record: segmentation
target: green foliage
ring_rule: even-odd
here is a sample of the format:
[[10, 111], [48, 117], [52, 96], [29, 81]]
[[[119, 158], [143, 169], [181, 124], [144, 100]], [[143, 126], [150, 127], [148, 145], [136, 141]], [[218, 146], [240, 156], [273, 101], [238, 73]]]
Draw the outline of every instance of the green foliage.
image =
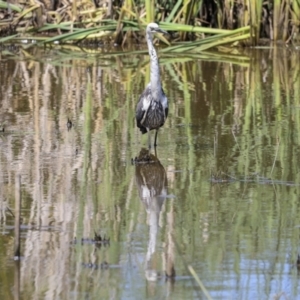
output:
[[[10, 4], [0, 0], [0, 13], [2, 11], [4, 17], [0, 24], [0, 33], [6, 37], [1, 39], [1, 43], [17, 39], [14, 33], [18, 33], [19, 39], [24, 39], [40, 37], [40, 33], [45, 32], [52, 37], [44, 36], [43, 43], [51, 43], [55, 41], [67, 43], [90, 40], [101, 40], [110, 43], [114, 42], [118, 44], [131, 43], [133, 38], [139, 39], [138, 31], [143, 34], [142, 30], [147, 23], [155, 21], [161, 23], [170, 31], [177, 31], [172, 37], [172, 42], [180, 41], [195, 41], [204, 40], [214, 34], [214, 30], [235, 30], [250, 27], [250, 32], [243, 36], [239, 35], [234, 38], [234, 33], [227, 43], [234, 43], [238, 44], [242, 41], [255, 45], [259, 44], [260, 38], [265, 37], [274, 40], [294, 41], [298, 36], [298, 32], [300, 12], [300, 5], [299, 0], [292, 1], [286, 0], [266, 1], [258, 0], [243, 1], [221, 0], [216, 1], [174, 0], [166, 0], [158, 3], [153, 0], [147, 0], [143, 1], [131, 0], [117, 2], [114, 6], [108, 5], [105, 0], [96, 2], [85, 0], [71, 2], [62, 6], [47, 6], [30, 0], [24, 7], [20, 4]], [[211, 47], [218, 45], [212, 43]]]

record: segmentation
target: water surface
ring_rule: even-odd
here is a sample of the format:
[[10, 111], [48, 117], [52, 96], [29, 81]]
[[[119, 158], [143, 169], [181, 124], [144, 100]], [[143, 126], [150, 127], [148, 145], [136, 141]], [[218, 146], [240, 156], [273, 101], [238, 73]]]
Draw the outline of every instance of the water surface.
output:
[[[300, 292], [297, 264], [300, 219], [299, 208], [300, 110], [299, 53], [284, 49], [270, 49], [241, 52], [237, 55], [209, 53], [199, 57], [187, 56], [161, 56], [163, 86], [170, 103], [168, 120], [159, 133], [156, 162], [151, 164], [132, 164], [132, 160], [147, 146], [147, 137], [141, 135], [135, 125], [135, 107], [139, 96], [149, 80], [148, 55], [105, 55], [61, 49], [43, 50], [36, 48], [30, 50], [2, 51], [0, 63], [0, 131], [0, 160], [0, 294], [3, 299], [115, 299], [181, 299], [204, 298], [203, 292], [187, 268], [191, 266], [213, 299], [296, 299]], [[21, 174], [22, 190], [21, 263], [14, 262], [14, 218], [9, 209], [14, 213], [16, 186], [16, 178]], [[95, 232], [107, 242], [94, 244]]]

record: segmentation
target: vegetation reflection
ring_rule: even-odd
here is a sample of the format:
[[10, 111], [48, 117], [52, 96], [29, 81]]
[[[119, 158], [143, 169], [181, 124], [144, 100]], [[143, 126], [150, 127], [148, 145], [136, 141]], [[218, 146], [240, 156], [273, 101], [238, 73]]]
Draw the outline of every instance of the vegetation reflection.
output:
[[[12, 257], [12, 233], [13, 217], [4, 209], [14, 206], [14, 179], [19, 173], [22, 178], [22, 233], [21, 293], [24, 298], [39, 298], [49, 294], [53, 298], [68, 299], [75, 293], [78, 299], [87, 294], [92, 298], [98, 296], [100, 288], [105, 299], [113, 294], [117, 298], [128, 297], [140, 292], [145, 298], [164, 289], [159, 283], [145, 296], [145, 269], [148, 278], [151, 270], [164, 270], [169, 278], [176, 272], [175, 283], [169, 280], [170, 287], [176, 283], [176, 293], [182, 298], [193, 298], [198, 288], [191, 288], [192, 277], [186, 270], [186, 263], [191, 264], [213, 299], [223, 299], [234, 292], [242, 298], [265, 298], [280, 292], [296, 296], [299, 291], [295, 264], [298, 254], [299, 228], [299, 158], [300, 136], [299, 53], [277, 48], [248, 53], [228, 54], [209, 53], [175, 58], [166, 54], [161, 56], [162, 73], [164, 88], [168, 94], [170, 115], [160, 133], [160, 141], [157, 148], [160, 163], [132, 166], [131, 160], [147, 143], [140, 135], [134, 121], [137, 97], [148, 82], [148, 57], [141, 55], [94, 55], [56, 48], [46, 53], [37, 48], [27, 51], [23, 50], [16, 54], [11, 50], [1, 54], [0, 124], [4, 129], [0, 134], [0, 181], [1, 229], [0, 264], [7, 267], [7, 257]], [[110, 238], [110, 245], [98, 248], [93, 244], [72, 244], [73, 239], [90, 238], [96, 233]], [[6, 298], [10, 299], [13, 268], [5, 267], [0, 270], [0, 281]], [[155, 193], [156, 200], [149, 205], [140, 200], [142, 183], [144, 179]], [[288, 287], [275, 285], [273, 278], [290, 283]], [[157, 195], [175, 195], [164, 200]], [[93, 265], [106, 266], [108, 268], [88, 268]], [[260, 286], [254, 285], [258, 278], [263, 281]], [[140, 267], [143, 256], [145, 268]], [[152, 182], [152, 175], [159, 183]], [[73, 123], [69, 129], [68, 120]]]

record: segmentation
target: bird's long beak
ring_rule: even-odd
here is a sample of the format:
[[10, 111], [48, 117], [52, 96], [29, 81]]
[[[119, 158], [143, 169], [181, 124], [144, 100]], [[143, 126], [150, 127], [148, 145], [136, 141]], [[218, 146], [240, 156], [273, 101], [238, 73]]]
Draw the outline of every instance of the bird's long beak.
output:
[[168, 32], [163, 30], [159, 28], [155, 31], [168, 35], [169, 33]]

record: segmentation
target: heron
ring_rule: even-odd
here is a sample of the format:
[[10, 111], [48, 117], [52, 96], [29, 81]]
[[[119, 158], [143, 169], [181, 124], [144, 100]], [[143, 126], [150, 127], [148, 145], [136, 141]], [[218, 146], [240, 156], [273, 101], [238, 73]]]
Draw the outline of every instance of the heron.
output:
[[149, 150], [151, 147], [151, 140], [150, 131], [156, 129], [154, 143], [154, 147], [158, 146], [157, 145], [157, 137], [159, 128], [163, 126], [166, 120], [168, 113], [168, 100], [163, 90], [160, 77], [159, 63], [156, 50], [153, 44], [153, 34], [157, 32], [165, 34], [169, 34], [163, 30], [155, 23], [148, 23], [146, 30], [146, 37], [150, 59], [150, 82], [145, 89], [141, 95], [137, 104], [136, 111], [136, 118], [137, 126], [143, 134], [148, 133], [148, 138]]

